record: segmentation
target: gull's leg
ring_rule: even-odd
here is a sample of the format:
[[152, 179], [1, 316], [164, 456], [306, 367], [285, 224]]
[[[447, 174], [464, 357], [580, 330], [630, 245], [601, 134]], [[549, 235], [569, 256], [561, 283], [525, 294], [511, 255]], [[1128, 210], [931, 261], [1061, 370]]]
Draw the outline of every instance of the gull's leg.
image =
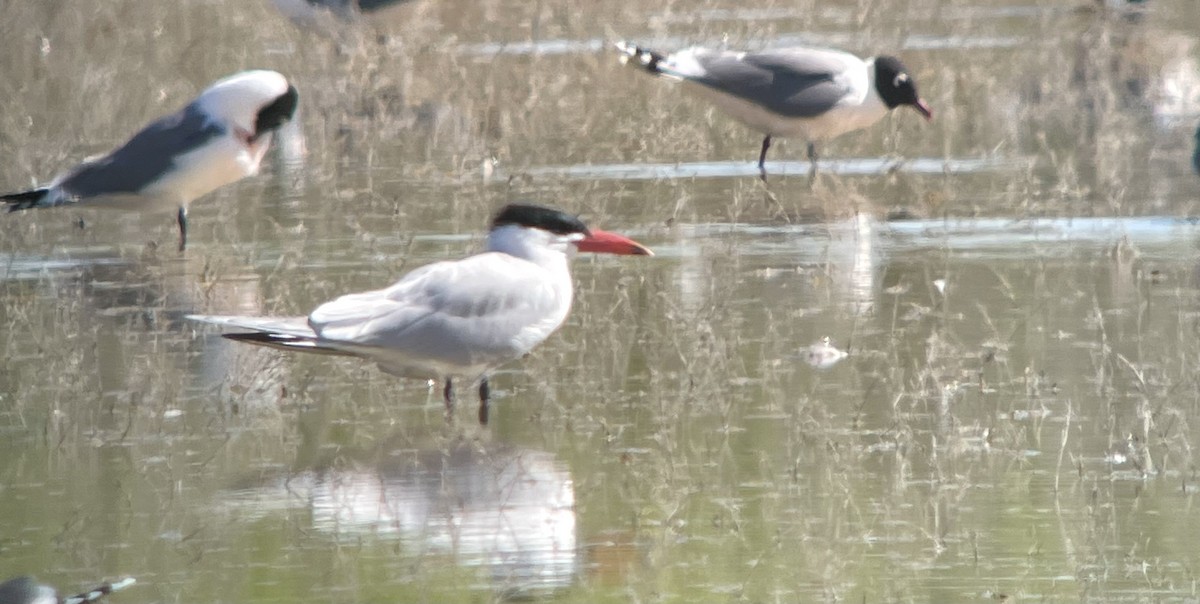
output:
[[187, 239], [187, 210], [185, 206], [180, 206], [177, 216], [177, 220], [180, 234], [179, 252], [185, 251]]
[[479, 424], [485, 426], [488, 424], [489, 412], [490, 389], [487, 377], [485, 375], [480, 382], [479, 391], [480, 404], [479, 411]]
[[765, 162], [766, 156], [771, 144], [771, 135], [766, 135], [763, 140], [758, 165], [760, 169], [760, 178], [765, 181], [767, 174], [765, 168]]
[[810, 170], [809, 175], [810, 179], [815, 178], [817, 172], [818, 162], [818, 156], [814, 142], [809, 141], [807, 145], [807, 155], [810, 161]]

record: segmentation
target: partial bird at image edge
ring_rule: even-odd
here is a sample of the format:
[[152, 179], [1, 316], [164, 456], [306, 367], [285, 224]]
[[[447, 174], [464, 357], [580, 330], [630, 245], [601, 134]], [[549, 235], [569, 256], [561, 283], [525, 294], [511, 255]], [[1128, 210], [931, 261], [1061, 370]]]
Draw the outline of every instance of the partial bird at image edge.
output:
[[128, 577], [112, 583], [104, 583], [71, 597], [60, 598], [56, 590], [50, 586], [39, 583], [33, 577], [25, 575], [12, 578], [0, 584], [0, 604], [82, 604], [99, 600], [112, 593], [126, 588], [136, 583], [134, 578]]

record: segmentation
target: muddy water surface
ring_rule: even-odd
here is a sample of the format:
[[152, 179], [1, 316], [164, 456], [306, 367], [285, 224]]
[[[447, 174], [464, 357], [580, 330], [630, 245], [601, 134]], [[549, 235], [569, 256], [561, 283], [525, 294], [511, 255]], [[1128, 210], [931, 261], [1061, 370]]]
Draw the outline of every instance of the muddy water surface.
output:
[[[177, 255], [172, 217], [59, 210], [3, 216], [0, 242], [0, 577], [29, 572], [66, 590], [130, 574], [140, 581], [119, 602], [639, 601], [726, 602], [1195, 601], [1200, 417], [1200, 179], [1189, 166], [1200, 112], [1200, 15], [1188, 1], [1163, 0], [1138, 11], [1054, 2], [745, 3], [737, 2], [410, 2], [351, 19], [258, 2], [140, 3], [134, 1], [13, 3], [0, 9], [8, 52], [0, 55], [2, 188], [19, 188], [116, 143], [222, 75], [253, 66], [285, 71], [303, 94], [299, 124], [262, 174], [193, 203], [191, 248]], [[653, 259], [578, 258], [576, 307], [566, 326], [533, 354], [495, 375], [493, 425], [477, 427], [469, 403], [447, 424], [436, 386], [392, 379], [364, 363], [241, 347], [182, 319], [187, 313], [300, 314], [341, 293], [383, 286], [413, 267], [477, 250], [490, 212], [517, 198], [556, 204], [654, 247]], [[766, 187], [755, 174], [759, 137], [667, 84], [620, 67], [607, 44], [621, 36], [669, 48], [701, 43], [754, 48], [798, 42], [901, 55], [937, 114], [931, 125], [902, 109], [873, 128], [824, 144], [818, 179], [809, 181], [802, 141], [777, 144]]]

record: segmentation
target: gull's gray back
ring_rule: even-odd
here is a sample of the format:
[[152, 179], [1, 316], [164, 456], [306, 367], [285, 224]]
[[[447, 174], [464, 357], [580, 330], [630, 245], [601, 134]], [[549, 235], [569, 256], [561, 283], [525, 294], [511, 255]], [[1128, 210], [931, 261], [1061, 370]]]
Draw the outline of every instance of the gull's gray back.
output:
[[855, 57], [842, 52], [800, 48], [791, 48], [744, 54], [712, 51], [696, 54], [696, 59], [703, 68], [704, 74], [687, 78], [697, 83], [763, 107], [778, 115], [791, 118], [810, 118], [818, 116], [837, 105], [850, 90], [842, 75], [851, 69], [862, 68], [862, 62]]
[[153, 122], [120, 147], [108, 155], [77, 166], [58, 183], [67, 197], [81, 199], [105, 196], [137, 195], [169, 171], [176, 167], [176, 161], [180, 156], [196, 149], [226, 133], [225, 128], [209, 118], [195, 102], [178, 111]]

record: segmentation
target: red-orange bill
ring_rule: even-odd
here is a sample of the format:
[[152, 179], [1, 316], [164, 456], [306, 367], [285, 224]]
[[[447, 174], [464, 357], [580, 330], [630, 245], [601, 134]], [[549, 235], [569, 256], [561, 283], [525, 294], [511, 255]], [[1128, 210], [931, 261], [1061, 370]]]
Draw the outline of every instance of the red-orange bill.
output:
[[590, 235], [576, 242], [577, 249], [582, 252], [614, 254], [619, 255], [645, 255], [650, 256], [654, 253], [648, 248], [624, 236], [598, 229], [590, 229]]
[[927, 121], [932, 120], [933, 116], [932, 110], [926, 102], [922, 99], [918, 99], [914, 107], [917, 111], [923, 115]]

